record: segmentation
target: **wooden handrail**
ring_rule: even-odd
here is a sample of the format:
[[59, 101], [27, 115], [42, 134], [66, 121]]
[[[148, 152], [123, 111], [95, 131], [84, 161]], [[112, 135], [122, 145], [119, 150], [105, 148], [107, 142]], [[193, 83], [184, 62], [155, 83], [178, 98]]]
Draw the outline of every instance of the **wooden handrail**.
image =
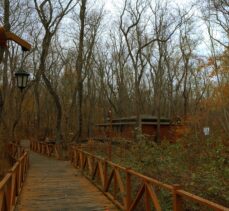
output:
[[[0, 182], [0, 210], [9, 211], [15, 210], [14, 209], [16, 204], [17, 198], [19, 195], [27, 173], [29, 165], [29, 156], [28, 152], [21, 151], [22, 148], [19, 146], [13, 145], [15, 146], [10, 145], [12, 146], [8, 149], [13, 149], [18, 148], [16, 155], [14, 150], [9, 153], [13, 156], [18, 156], [18, 157], [17, 161]], [[21, 152], [20, 157], [18, 153], [18, 152]]]
[[[95, 175], [98, 175], [98, 180], [103, 181], [102, 176], [104, 174], [108, 174], [104, 167], [108, 165], [111, 170], [107, 183], [100, 182], [99, 186], [102, 191], [113, 201], [114, 201], [116, 205], [123, 210], [133, 210], [137, 205], [142, 197], [148, 198], [157, 210], [161, 210], [159, 202], [155, 192], [154, 191], [155, 187], [158, 187], [169, 190], [173, 196], [173, 210], [178, 211], [182, 210], [182, 199], [186, 199], [193, 202], [203, 205], [211, 209], [219, 211], [229, 211], [229, 209], [220, 205], [185, 191], [180, 189], [175, 185], [174, 186], [163, 183], [155, 179], [146, 176], [134, 171], [130, 169], [126, 169], [116, 164], [93, 155], [80, 149], [74, 148], [73, 149], [71, 160], [74, 166], [81, 169], [81, 171], [88, 174], [90, 180], [94, 182], [96, 178]], [[123, 184], [128, 184], [128, 181], [123, 181], [120, 175], [123, 173], [126, 175], [129, 174], [129, 177], [137, 177], [141, 182], [141, 186], [134, 200], [127, 199], [127, 193], [130, 192], [132, 193], [131, 186], [129, 185], [124, 186]], [[120, 181], [113, 186], [118, 186], [113, 189], [122, 189], [126, 190], [120, 192], [124, 192], [122, 199], [123, 203], [122, 204], [114, 194], [110, 193], [109, 187], [111, 186], [111, 179]], [[149, 201], [145, 200], [145, 210], [150, 210]], [[92, 175], [90, 168], [95, 170]], [[96, 165], [100, 166], [100, 168], [96, 168]], [[128, 202], [132, 200], [132, 203]], [[105, 188], [102, 186], [105, 185]]]
[[[141, 203], [141, 199], [144, 198], [144, 201], [142, 210], [151, 211], [152, 204], [156, 211], [161, 211], [162, 209], [157, 196], [157, 188], [168, 191], [171, 195], [173, 210], [176, 211], [180, 211], [184, 210], [183, 204], [185, 199], [190, 202], [196, 203], [200, 205], [216, 211], [229, 211], [229, 208], [223, 206], [198, 196], [185, 191], [178, 185], [172, 185], [166, 184], [153, 178], [148, 177], [129, 168], [123, 167], [108, 160], [92, 154], [83, 150], [80, 146], [70, 146], [69, 154], [69, 158], [73, 166], [80, 169], [85, 176], [95, 185], [118, 207], [122, 210], [130, 211], [134, 211], [137, 206]], [[41, 150], [42, 146], [46, 149], [48, 144], [35, 141], [31, 141], [31, 149], [38, 152], [48, 155], [46, 151]], [[134, 188], [132, 182], [133, 178], [139, 181], [139, 186]], [[133, 189], [137, 187], [137, 191]]]
[[[203, 205], [213, 209], [216, 210], [225, 210], [226, 208], [220, 205], [210, 201], [203, 198], [190, 193], [183, 190], [177, 190], [177, 194], [181, 196], [182, 198], [186, 198], [188, 200], [192, 200], [190, 201], [196, 202]], [[228, 208], [227, 210], [229, 210]]]

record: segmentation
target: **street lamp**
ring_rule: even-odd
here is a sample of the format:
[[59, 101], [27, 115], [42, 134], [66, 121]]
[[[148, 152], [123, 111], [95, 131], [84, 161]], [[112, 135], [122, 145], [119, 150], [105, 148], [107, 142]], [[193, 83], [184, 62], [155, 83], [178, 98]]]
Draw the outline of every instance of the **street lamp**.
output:
[[108, 112], [108, 118], [107, 119], [109, 120], [110, 124], [110, 137], [112, 133], [112, 113], [111, 108]]
[[17, 85], [17, 87], [21, 89], [21, 91], [27, 86], [28, 78], [30, 74], [25, 71], [21, 69], [15, 73]]

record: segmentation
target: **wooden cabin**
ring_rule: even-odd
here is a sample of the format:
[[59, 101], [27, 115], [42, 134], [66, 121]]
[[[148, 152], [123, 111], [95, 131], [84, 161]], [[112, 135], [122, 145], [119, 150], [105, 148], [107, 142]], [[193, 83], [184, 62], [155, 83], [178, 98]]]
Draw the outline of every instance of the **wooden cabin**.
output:
[[[136, 127], [136, 116], [130, 116], [132, 117], [128, 117], [113, 119], [100, 124], [97, 124], [95, 129], [94, 132], [94, 137], [100, 138], [107, 137], [118, 138], [133, 139], [136, 133], [137, 128]], [[175, 122], [172, 123], [170, 119], [162, 117], [160, 120], [160, 130], [161, 140], [166, 139], [171, 141], [171, 142], [175, 141], [178, 137], [178, 134], [176, 134], [176, 131], [179, 126], [179, 122], [173, 123]], [[157, 117], [153, 116], [146, 115], [142, 115], [140, 116], [141, 130], [143, 135], [152, 140], [154, 139], [156, 135], [157, 123]]]

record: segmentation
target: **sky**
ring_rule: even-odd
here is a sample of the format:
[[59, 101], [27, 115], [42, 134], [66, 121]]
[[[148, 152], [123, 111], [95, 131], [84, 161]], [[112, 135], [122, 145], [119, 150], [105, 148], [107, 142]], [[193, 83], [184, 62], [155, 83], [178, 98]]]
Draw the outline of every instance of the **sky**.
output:
[[[118, 8], [118, 6], [123, 4], [124, 0], [99, 0], [104, 3], [106, 11], [107, 10], [113, 12], [115, 12], [116, 8], [117, 6]], [[179, 5], [183, 5], [188, 4], [189, 1], [190, 3], [190, 0], [173, 0], [174, 3], [178, 3]]]
[[[106, 11], [109, 22], [113, 19], [116, 19], [118, 14], [119, 15], [120, 15], [124, 5], [125, 0], [95, 0], [98, 5], [104, 5], [104, 8]], [[195, 0], [171, 0], [173, 1], [168, 1], [169, 3], [176, 4], [187, 9], [191, 6], [191, 2]], [[157, 0], [151, 0], [151, 2], [155, 2]]]
[[[123, 6], [125, 0], [99, 0], [100, 2], [100, 4], [104, 4], [104, 7], [107, 12], [111, 18], [117, 15], [118, 14], [120, 14], [120, 10], [124, 7]], [[209, 38], [207, 29], [205, 23], [201, 22], [200, 18], [199, 20], [196, 24], [198, 25], [198, 30], [197, 34], [201, 34], [203, 41], [201, 45], [199, 45], [199, 47], [198, 51], [205, 56], [206, 56], [206, 53], [210, 51], [208, 50], [209, 46]], [[191, 6], [192, 2], [196, 1], [194, 0], [172, 0], [171, 2], [180, 6], [188, 10]], [[196, 10], [194, 11], [195, 15], [201, 16], [201, 15], [200, 11]], [[215, 34], [216, 32], [215, 36], [219, 38], [221, 33], [217, 34], [217, 30], [216, 29]], [[153, 2], [156, 0], [150, 0]]]

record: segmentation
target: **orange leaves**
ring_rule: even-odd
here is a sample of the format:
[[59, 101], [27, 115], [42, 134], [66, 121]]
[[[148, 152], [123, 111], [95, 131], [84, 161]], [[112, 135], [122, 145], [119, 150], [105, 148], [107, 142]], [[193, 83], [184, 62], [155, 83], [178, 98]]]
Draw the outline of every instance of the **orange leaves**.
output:
[[214, 69], [209, 73], [209, 77], [212, 78], [218, 75], [218, 70]]
[[223, 97], [229, 97], [229, 83], [222, 85], [217, 87], [216, 90], [216, 92], [220, 93], [222, 96]]
[[209, 66], [213, 66], [215, 63], [215, 59], [213, 57], [209, 57], [208, 60], [207, 66], [208, 65]]
[[213, 89], [211, 97], [204, 99], [200, 102], [201, 109], [202, 113], [204, 111], [214, 111], [219, 110], [225, 107], [228, 107], [229, 105], [229, 83], [225, 83], [225, 84], [215, 87], [211, 88]]
[[211, 99], [214, 104], [212, 105], [216, 107], [216, 108], [220, 108], [228, 105], [229, 103], [229, 83], [223, 85], [221, 85], [215, 88], [212, 98], [213, 99]]
[[190, 132], [190, 127], [184, 125], [176, 127], [175, 132], [176, 138], [179, 138], [189, 134]]

